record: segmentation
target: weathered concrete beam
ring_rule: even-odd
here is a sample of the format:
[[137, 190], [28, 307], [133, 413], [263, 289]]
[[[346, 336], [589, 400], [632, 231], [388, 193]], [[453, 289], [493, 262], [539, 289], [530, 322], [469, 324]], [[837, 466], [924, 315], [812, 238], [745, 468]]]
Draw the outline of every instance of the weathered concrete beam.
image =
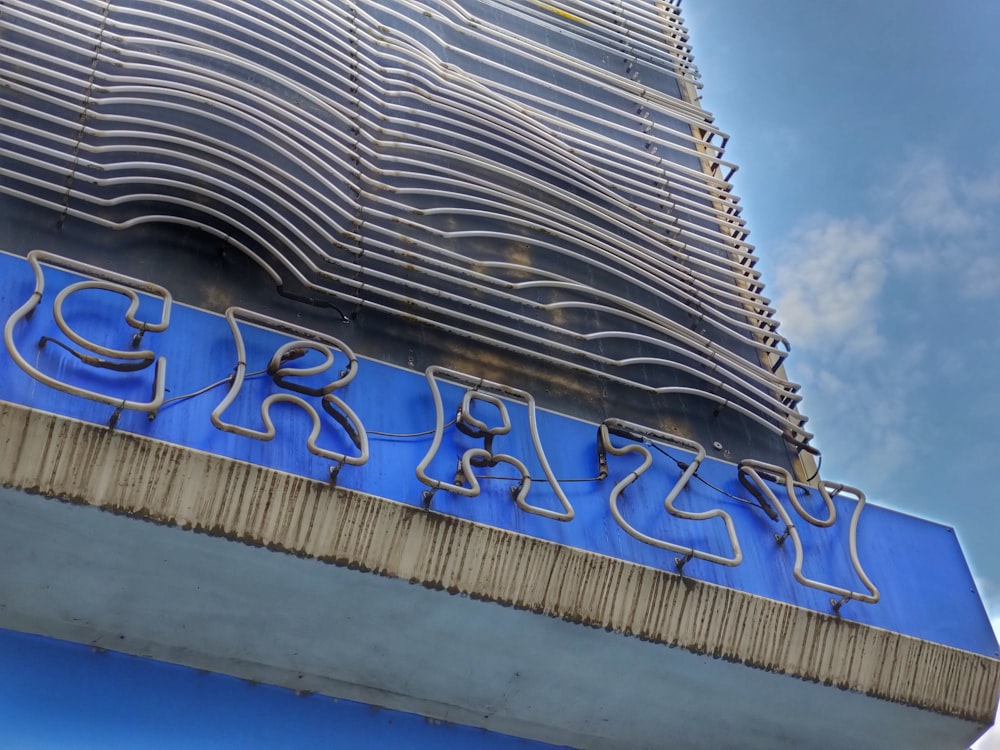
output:
[[[661, 737], [683, 738], [694, 724], [717, 723], [709, 736], [738, 730], [743, 747], [776, 747], [776, 738], [794, 738], [793, 747], [823, 746], [816, 734], [835, 746], [964, 747], [992, 722], [1000, 682], [1000, 661], [652, 569], [255, 466], [0, 402], [0, 483], [7, 489], [2, 562], [0, 624], [295, 687], [340, 695], [540, 739], [589, 747], [642, 747]], [[180, 628], [156, 603], [165, 593], [189, 617], [190, 627]], [[523, 670], [529, 676], [518, 685], [516, 700], [497, 682]], [[44, 593], [46, 585], [67, 588], [58, 606]], [[197, 534], [142, 524], [122, 516], [208, 533]], [[118, 515], [51, 502], [49, 496]], [[246, 627], [218, 625], [226, 613]], [[371, 656], [375, 647], [387, 649], [393, 659]]]

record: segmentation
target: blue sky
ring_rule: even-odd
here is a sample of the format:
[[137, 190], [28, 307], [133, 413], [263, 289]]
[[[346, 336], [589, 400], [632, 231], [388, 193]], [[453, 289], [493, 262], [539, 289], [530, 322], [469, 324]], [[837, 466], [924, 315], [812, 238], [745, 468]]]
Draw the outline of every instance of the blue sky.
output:
[[[996, 43], [1000, 2], [972, 0], [945, 4], [898, 0], [849, 0], [833, 3], [786, 0], [688, 0], [683, 7], [704, 84], [703, 104], [732, 137], [726, 156], [742, 167], [734, 179], [764, 275], [793, 348], [788, 371], [803, 387], [803, 405], [824, 455], [823, 476], [862, 488], [874, 502], [955, 526], [997, 631], [1000, 627], [1000, 507], [995, 470], [1000, 458], [1000, 325], [1000, 239], [1000, 47]], [[981, 748], [1000, 748], [1000, 738], [980, 743]]]

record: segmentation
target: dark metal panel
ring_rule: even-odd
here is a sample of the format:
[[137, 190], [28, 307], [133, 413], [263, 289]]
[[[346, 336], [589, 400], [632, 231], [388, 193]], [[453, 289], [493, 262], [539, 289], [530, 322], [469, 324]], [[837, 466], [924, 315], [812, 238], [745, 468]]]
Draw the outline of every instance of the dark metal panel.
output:
[[[6, 222], [0, 245], [21, 253], [38, 246], [167, 279], [181, 299], [221, 311], [220, 300], [253, 299], [256, 310], [288, 310], [330, 329], [349, 316], [359, 352], [416, 368], [439, 362], [470, 370], [479, 362], [525, 378], [551, 407], [597, 419], [611, 413], [662, 426], [678, 424], [700, 440], [722, 425], [736, 453], [786, 463], [795, 449], [756, 423], [717, 405], [738, 402], [773, 427], [780, 412], [797, 425], [794, 386], [765, 373], [750, 314], [764, 299], [743, 290], [725, 306], [717, 294], [744, 277], [731, 258], [749, 256], [741, 233], [727, 239], [718, 228], [739, 215], [725, 183], [702, 169], [719, 163], [718, 149], [691, 133], [713, 130], [709, 116], [680, 98], [690, 67], [661, 30], [677, 20], [670, 5], [593, 6], [584, 17], [543, 4], [470, 2], [421, 7], [410, 3], [233, 4], [132, 2], [108, 8], [93, 2], [54, 34], [43, 25], [63, 16], [62, 2], [12, 3], [4, 18], [5, 124], [18, 138], [0, 150]], [[272, 292], [275, 282], [235, 256], [234, 243], [282, 276], [281, 290], [321, 308], [292, 307]], [[62, 56], [75, 65], [56, 81], [31, 67], [41, 56]], [[648, 387], [700, 389], [702, 397], [660, 398]]]

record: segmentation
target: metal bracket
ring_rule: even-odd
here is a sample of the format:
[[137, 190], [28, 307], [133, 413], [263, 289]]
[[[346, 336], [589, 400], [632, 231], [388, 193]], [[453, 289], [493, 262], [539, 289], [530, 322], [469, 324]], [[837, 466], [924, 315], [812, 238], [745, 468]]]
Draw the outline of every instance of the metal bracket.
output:
[[851, 600], [854, 597], [849, 593], [838, 599], [830, 598], [830, 604], [835, 614], [839, 619], [841, 607], [847, 602]]
[[341, 461], [331, 466], [329, 470], [329, 482], [332, 489], [336, 489], [338, 480], [339, 474], [346, 462], [342, 460]]
[[422, 505], [425, 510], [430, 510], [434, 494], [436, 493], [437, 489], [436, 487], [425, 490], [421, 494], [421, 499]]
[[695, 550], [691, 549], [684, 557], [675, 557], [674, 560], [677, 571], [679, 575], [683, 576], [683, 567], [695, 556]]

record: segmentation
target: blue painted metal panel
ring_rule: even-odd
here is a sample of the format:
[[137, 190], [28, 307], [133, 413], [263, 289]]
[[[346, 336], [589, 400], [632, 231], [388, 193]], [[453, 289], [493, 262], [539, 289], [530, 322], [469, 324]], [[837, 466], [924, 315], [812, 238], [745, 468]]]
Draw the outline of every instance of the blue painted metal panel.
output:
[[[861, 564], [883, 594], [879, 604], [847, 602], [840, 611], [844, 618], [990, 656], [998, 655], [997, 642], [952, 529], [875, 506], [867, 506], [862, 513], [857, 537]], [[321, 480], [327, 480], [332, 461], [309, 453], [305, 445], [312, 423], [296, 405], [275, 405], [276, 438], [267, 442], [219, 431], [208, 418], [225, 394], [238, 358], [233, 338], [224, 317], [176, 304], [168, 330], [144, 335], [143, 344], [165, 358], [168, 401], [153, 421], [137, 411], [123, 411], [117, 429]], [[483, 479], [479, 497], [464, 497], [439, 490], [433, 495], [429, 510], [673, 572], [676, 553], [645, 544], [626, 534], [610, 515], [608, 499], [612, 486], [636, 468], [636, 456], [608, 456], [609, 478], [598, 481], [597, 426], [539, 409], [536, 420], [545, 458], [573, 506], [576, 518], [566, 523], [523, 511], [512, 501], [511, 490], [521, 476], [509, 462], [475, 471], [503, 479]], [[363, 465], [342, 467], [338, 484], [422, 508], [427, 488], [414, 473], [431, 444], [436, 412], [425, 375], [362, 359], [355, 379], [336, 393], [355, 411], [370, 436], [371, 459]], [[678, 496], [677, 507], [690, 511], [724, 510], [731, 516], [744, 557], [739, 567], [725, 567], [695, 558], [686, 564], [684, 575], [818, 611], [831, 612], [829, 594], [797, 584], [793, 576], [794, 552], [791, 544], [777, 545], [773, 536], [784, 528], [770, 519], [739, 482], [735, 465], [707, 458], [694, 481]], [[51, 299], [78, 276], [47, 267], [45, 296], [35, 315], [14, 327], [14, 345], [36, 368], [62, 380], [119, 398], [148, 399], [152, 380], [149, 370], [127, 375], [87, 366], [56, 345], [37, 346], [40, 337], [66, 338], [53, 325]], [[674, 460], [655, 451], [654, 467], [626, 489], [620, 506], [629, 523], [648, 535], [723, 556], [732, 555], [722, 519], [695, 521], [669, 516], [663, 500], [681, 472]], [[825, 529], [798, 522], [803, 548], [803, 573], [810, 578], [857, 591], [864, 589], [848, 558], [848, 526], [855, 502], [837, 495], [838, 523]], [[0, 398], [98, 424], [108, 424], [115, 407], [66, 394], [44, 385], [20, 370], [8, 354], [0, 351]], [[66, 319], [81, 335], [111, 346], [127, 348], [133, 331], [122, 324], [127, 299], [105, 291], [84, 290], [66, 298]], [[532, 478], [544, 478], [544, 465], [532, 444], [528, 408], [514, 399], [504, 401], [512, 425], [509, 434], [496, 435], [492, 451], [522, 460]], [[0, 320], [5, 320], [31, 296], [35, 278], [25, 259], [0, 253]], [[279, 389], [270, 378], [254, 376], [226, 413], [226, 420], [260, 430], [260, 403]], [[461, 454], [484, 443], [451, 427], [445, 430], [439, 451], [428, 464], [428, 475], [451, 484]], [[277, 332], [241, 324], [247, 347], [247, 371], [262, 371], [275, 349], [291, 339]], [[337, 421], [325, 418], [317, 443], [351, 456], [357, 450]], [[561, 510], [557, 496], [544, 480], [532, 483], [530, 504], [555, 511]], [[464, 390], [447, 382], [440, 386], [447, 420], [454, 415]], [[473, 412], [489, 426], [500, 423], [499, 407], [478, 401]], [[140, 312], [159, 320], [158, 301], [144, 297]], [[815, 495], [800, 499], [808, 511], [823, 516]], [[682, 450], [663, 448], [677, 460], [691, 461]]]
[[409, 748], [508, 750], [541, 750], [554, 746], [365, 704], [292, 691], [207, 672], [32, 635], [0, 630], [0, 706], [0, 743], [3, 747], [120, 748], [295, 748], [310, 747], [364, 749]]

